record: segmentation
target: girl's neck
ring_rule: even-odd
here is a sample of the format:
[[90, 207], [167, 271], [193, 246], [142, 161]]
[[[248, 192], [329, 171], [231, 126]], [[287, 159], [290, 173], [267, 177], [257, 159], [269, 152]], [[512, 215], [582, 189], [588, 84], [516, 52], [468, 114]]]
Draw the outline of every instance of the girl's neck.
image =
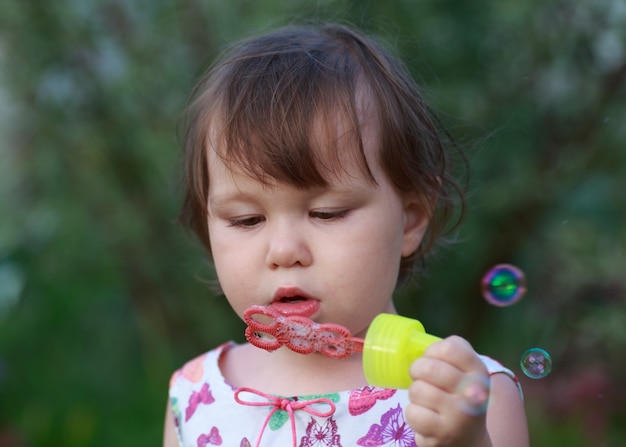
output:
[[267, 352], [248, 344], [242, 344], [234, 347], [225, 352], [220, 359], [220, 367], [223, 375], [230, 384], [236, 387], [249, 387], [265, 393], [284, 396], [293, 396], [326, 394], [353, 389], [367, 385], [362, 369], [362, 360], [360, 354], [354, 354], [349, 358], [341, 360], [329, 358], [319, 354], [302, 355], [283, 348], [273, 352]]

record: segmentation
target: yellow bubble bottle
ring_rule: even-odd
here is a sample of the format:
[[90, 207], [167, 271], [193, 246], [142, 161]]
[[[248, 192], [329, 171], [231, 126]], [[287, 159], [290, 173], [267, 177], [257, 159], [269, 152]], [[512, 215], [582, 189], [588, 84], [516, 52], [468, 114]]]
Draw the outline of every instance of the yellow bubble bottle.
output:
[[363, 366], [365, 377], [370, 385], [383, 388], [396, 388], [405, 389], [409, 387], [412, 382], [409, 373], [409, 369], [412, 362], [423, 354], [426, 349], [440, 338], [427, 333], [420, 321], [398, 315], [390, 314], [379, 314], [373, 321], [366, 334], [363, 349]]

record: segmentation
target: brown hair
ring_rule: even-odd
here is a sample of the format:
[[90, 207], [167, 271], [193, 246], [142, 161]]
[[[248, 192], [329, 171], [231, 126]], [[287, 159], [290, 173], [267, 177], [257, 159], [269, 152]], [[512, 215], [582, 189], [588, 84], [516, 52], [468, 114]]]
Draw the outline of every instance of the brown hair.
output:
[[[358, 111], [361, 103], [356, 93], [365, 89], [373, 108], [379, 134], [379, 159], [383, 170], [400, 193], [417, 195], [423, 201], [425, 210], [432, 215], [429, 228], [419, 249], [401, 262], [400, 278], [404, 277], [416, 259], [422, 258], [440, 236], [452, 227], [456, 198], [463, 200], [463, 193], [452, 173], [450, 153], [416, 84], [403, 64], [373, 40], [345, 26], [328, 24], [320, 27], [292, 26], [240, 42], [221, 58], [196, 86], [186, 112], [184, 140], [186, 191], [180, 218], [199, 236], [203, 244], [210, 249], [207, 221], [208, 178], [207, 146], [219, 141], [220, 155], [262, 182], [278, 181], [300, 188], [326, 186], [328, 175], [336, 175], [341, 171], [340, 156], [350, 150], [374, 183], [363, 152]], [[336, 118], [344, 119], [353, 131], [356, 145], [338, 145]], [[323, 141], [314, 141], [312, 135], [317, 135], [321, 117]]]

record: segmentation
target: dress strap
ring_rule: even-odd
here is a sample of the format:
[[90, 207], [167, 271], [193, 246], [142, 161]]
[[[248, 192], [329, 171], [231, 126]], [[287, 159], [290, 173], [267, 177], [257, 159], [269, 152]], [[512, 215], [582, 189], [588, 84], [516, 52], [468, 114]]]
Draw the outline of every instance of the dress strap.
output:
[[[282, 397], [274, 396], [249, 388], [242, 387], [237, 389], [234, 394], [234, 398], [236, 402], [243, 405], [259, 407], [263, 406], [272, 407], [262, 426], [261, 431], [255, 444], [255, 447], [259, 447], [264, 432], [271, 418], [277, 411], [282, 410], [288, 413], [291, 426], [293, 447], [296, 447], [297, 443], [295, 420], [294, 411], [303, 410], [315, 416], [322, 417], [328, 417], [334, 414], [336, 408], [334, 402], [328, 398], [317, 398], [309, 400], [294, 400]], [[256, 395], [267, 399], [267, 402], [259, 401], [247, 401], [240, 398], [241, 393], [247, 393]], [[329, 408], [327, 411], [323, 412], [313, 409], [311, 405], [320, 403], [327, 404]]]

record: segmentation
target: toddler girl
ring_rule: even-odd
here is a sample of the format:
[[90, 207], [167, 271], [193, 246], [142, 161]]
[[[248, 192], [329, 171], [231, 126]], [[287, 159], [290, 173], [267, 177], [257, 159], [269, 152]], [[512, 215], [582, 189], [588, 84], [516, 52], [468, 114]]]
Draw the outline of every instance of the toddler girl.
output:
[[[236, 44], [197, 86], [188, 109], [185, 140], [187, 190], [182, 216], [211, 252], [221, 289], [235, 312], [241, 317], [254, 305], [285, 317], [309, 318], [319, 324], [332, 323], [344, 326], [356, 337], [363, 337], [376, 314], [395, 313], [392, 295], [397, 284], [426, 253], [449, 224], [455, 194], [460, 191], [450, 172], [450, 156], [417, 89], [404, 66], [373, 40], [345, 26], [329, 25], [318, 27], [288, 27]], [[429, 446], [528, 446], [528, 438], [521, 396], [513, 374], [493, 360], [477, 355], [467, 341], [454, 335], [430, 346], [409, 368], [413, 382], [408, 390], [377, 388], [366, 383], [359, 353], [340, 360], [320, 353], [302, 354], [282, 346], [270, 353], [251, 344], [226, 343], [187, 363], [171, 378], [164, 446]], [[459, 383], [484, 377], [483, 393], [476, 398], [488, 410], [473, 412], [459, 405]]]

